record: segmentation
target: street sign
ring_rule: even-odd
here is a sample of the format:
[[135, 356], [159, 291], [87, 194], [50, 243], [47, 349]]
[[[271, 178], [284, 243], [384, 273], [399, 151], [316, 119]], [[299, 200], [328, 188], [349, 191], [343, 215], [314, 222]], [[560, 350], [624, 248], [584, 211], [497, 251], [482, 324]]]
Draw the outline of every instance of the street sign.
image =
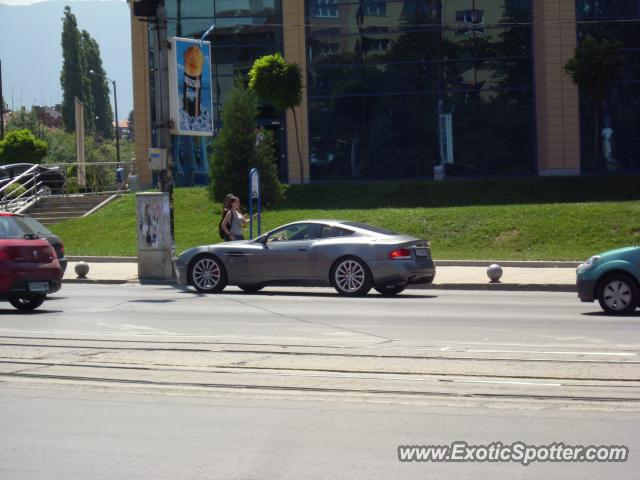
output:
[[257, 211], [258, 221], [257, 232], [260, 236], [261, 224], [261, 202], [260, 193], [259, 170], [256, 168], [252, 168], [249, 173], [249, 196], [248, 201], [250, 217], [250, 237], [253, 238], [253, 221], [254, 223], [253, 208], [254, 200], [257, 200]]

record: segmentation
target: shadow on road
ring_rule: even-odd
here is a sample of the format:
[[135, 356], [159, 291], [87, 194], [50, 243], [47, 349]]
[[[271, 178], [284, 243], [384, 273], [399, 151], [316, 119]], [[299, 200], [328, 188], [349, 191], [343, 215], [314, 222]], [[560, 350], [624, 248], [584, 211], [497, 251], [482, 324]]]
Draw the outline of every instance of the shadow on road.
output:
[[41, 315], [53, 313], [62, 313], [62, 310], [53, 310], [39, 309], [32, 311], [28, 312], [24, 312], [16, 309], [8, 308], [6, 309], [0, 309], [0, 315], [17, 315], [24, 316]]
[[326, 292], [311, 292], [263, 291], [251, 293], [247, 293], [242, 291], [225, 291], [214, 294], [204, 294], [196, 292], [192, 290], [184, 290], [179, 293], [186, 293], [202, 297], [219, 295], [232, 296], [242, 296], [246, 297], [253, 296], [304, 297], [346, 299], [352, 298], [369, 299], [373, 300], [376, 299], [398, 300], [419, 299], [429, 299], [438, 298], [438, 295], [404, 295], [400, 294], [395, 296], [385, 296], [372, 293], [361, 297], [345, 297], [341, 296], [336, 293]]
[[636, 311], [629, 315], [624, 316], [618, 315], [609, 314], [603, 311], [585, 312], [581, 314], [585, 316], [603, 317], [620, 318], [618, 319], [627, 318], [640, 318], [640, 311], [636, 309]]

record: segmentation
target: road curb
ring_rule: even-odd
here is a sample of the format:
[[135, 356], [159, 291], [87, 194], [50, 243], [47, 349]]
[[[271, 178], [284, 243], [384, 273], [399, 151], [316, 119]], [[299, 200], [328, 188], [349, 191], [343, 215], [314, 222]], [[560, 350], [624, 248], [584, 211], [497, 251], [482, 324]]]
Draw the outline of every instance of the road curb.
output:
[[497, 260], [493, 261], [485, 260], [434, 260], [436, 267], [487, 267], [492, 264], [496, 263], [503, 267], [518, 268], [576, 268], [582, 262], [574, 261], [503, 261]]
[[[495, 284], [483, 283], [466, 283], [462, 284], [448, 283], [438, 284], [412, 285], [408, 287], [409, 289], [432, 290], [459, 290], [463, 291], [467, 290], [484, 291], [536, 291], [559, 292], [576, 292], [576, 286], [573, 284], [517, 284], [499, 283]], [[137, 279], [126, 280], [104, 279], [77, 279], [64, 279], [62, 283], [71, 284], [110, 285], [132, 284], [149, 285], [167, 285], [178, 286], [173, 280], [146, 280], [140, 281]]]
[[[582, 262], [576, 261], [513, 261], [491, 260], [434, 260], [436, 267], [487, 267], [492, 264], [497, 263], [503, 267], [518, 268], [576, 268]], [[84, 261], [88, 263], [137, 263], [137, 257], [133, 256], [66, 256], [67, 260], [70, 262]]]
[[509, 291], [537, 291], [560, 292], [576, 292], [576, 284], [517, 284], [499, 283], [495, 284], [483, 283], [461, 284], [445, 283], [439, 284], [414, 285], [408, 287], [414, 289], [441, 290], [452, 290]]

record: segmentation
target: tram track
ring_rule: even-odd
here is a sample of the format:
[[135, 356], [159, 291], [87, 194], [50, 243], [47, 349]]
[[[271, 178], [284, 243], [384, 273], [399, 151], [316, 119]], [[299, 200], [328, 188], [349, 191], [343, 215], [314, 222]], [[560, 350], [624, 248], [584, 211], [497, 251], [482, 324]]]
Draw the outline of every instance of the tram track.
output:
[[[640, 384], [635, 349], [629, 348], [622, 352], [604, 350], [597, 352], [602, 358], [560, 358], [549, 355], [536, 355], [529, 350], [520, 356], [512, 349], [509, 356], [501, 355], [499, 350], [488, 349], [482, 354], [433, 348], [422, 354], [415, 353], [430, 347], [398, 347], [391, 355], [379, 345], [338, 346], [321, 343], [198, 342], [66, 337], [4, 336], [0, 338], [0, 382], [14, 381], [84, 383], [109, 386], [128, 385], [223, 392], [227, 391], [280, 392], [407, 397], [469, 398], [631, 403], [640, 403]], [[579, 357], [584, 355], [585, 346], [575, 345], [576, 351], [558, 351], [554, 353]], [[629, 356], [622, 360], [614, 356], [621, 353]]]

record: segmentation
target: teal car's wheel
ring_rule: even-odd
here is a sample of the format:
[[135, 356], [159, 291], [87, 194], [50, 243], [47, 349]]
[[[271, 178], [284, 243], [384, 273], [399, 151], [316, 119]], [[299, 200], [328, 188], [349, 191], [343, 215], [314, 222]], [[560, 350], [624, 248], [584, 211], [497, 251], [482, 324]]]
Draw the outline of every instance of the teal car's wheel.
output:
[[628, 275], [616, 273], [607, 276], [601, 281], [598, 291], [598, 300], [601, 307], [605, 312], [615, 315], [626, 315], [630, 314], [638, 307], [639, 301], [639, 291], [638, 286], [634, 279]]

